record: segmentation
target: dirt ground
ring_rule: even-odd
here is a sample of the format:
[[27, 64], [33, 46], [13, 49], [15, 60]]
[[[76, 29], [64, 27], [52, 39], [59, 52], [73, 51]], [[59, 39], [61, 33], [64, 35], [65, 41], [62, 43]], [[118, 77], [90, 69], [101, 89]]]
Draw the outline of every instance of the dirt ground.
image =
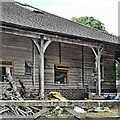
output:
[[110, 111], [108, 112], [88, 112], [83, 114], [87, 117], [96, 118], [100, 118], [104, 117], [105, 118], [110, 117], [108, 118], [120, 117], [120, 109], [110, 109]]
[[[97, 113], [93, 112], [82, 113], [82, 116], [86, 117], [79, 120], [120, 120], [120, 111], [117, 109], [110, 109], [110, 111], [108, 112], [103, 112], [105, 113], [101, 112]], [[53, 117], [51, 118], [37, 118], [36, 120], [78, 120], [78, 118], [72, 117], [67, 117], [69, 118], [64, 117], [66, 118], [62, 117], [64, 118], [58, 117]], [[33, 118], [17, 118], [17, 120], [35, 120]], [[16, 118], [10, 118], [12, 119], [8, 118], [4, 118], [0, 120], [16, 120]]]

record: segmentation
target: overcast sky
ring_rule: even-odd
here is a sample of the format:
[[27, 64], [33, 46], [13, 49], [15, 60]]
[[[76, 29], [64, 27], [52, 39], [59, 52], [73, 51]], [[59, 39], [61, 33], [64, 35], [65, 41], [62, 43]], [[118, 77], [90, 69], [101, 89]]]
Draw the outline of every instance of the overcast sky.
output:
[[120, 0], [15, 0], [22, 3], [26, 3], [33, 6], [45, 11], [52, 13], [65, 18], [70, 19], [73, 17], [91, 16], [92, 16], [97, 19], [101, 21], [101, 22], [105, 24], [106, 30], [110, 33], [115, 34], [113, 35], [118, 35], [118, 3]]

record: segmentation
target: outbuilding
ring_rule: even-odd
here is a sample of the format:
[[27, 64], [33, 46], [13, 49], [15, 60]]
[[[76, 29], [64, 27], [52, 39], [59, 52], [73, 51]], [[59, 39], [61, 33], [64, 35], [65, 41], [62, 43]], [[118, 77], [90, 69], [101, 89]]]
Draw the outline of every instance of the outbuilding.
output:
[[18, 80], [22, 79], [28, 87], [33, 87], [38, 89], [41, 100], [45, 96], [51, 91], [57, 91], [69, 99], [80, 99], [84, 98], [84, 92], [89, 89], [89, 91], [95, 93], [99, 96], [106, 93], [116, 93], [116, 86], [115, 61], [118, 60], [119, 62], [120, 54], [120, 42], [117, 37], [90, 27], [85, 26], [60, 17], [41, 10], [32, 6], [15, 2], [2, 2], [0, 4], [2, 9], [0, 13], [0, 29], [1, 35], [0, 43], [1, 47], [0, 48], [0, 70], [1, 82], [3, 82], [6, 75], [6, 68], [10, 68], [12, 76], [17, 85], [19, 85]]

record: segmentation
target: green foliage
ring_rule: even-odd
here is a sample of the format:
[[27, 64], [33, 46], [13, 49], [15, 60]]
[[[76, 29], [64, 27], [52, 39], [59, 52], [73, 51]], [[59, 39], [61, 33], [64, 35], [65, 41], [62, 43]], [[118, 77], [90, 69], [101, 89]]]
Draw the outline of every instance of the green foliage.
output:
[[120, 36], [118, 36], [118, 40], [120, 40]]
[[95, 28], [104, 32], [107, 32], [103, 23], [93, 17], [89, 17], [85, 16], [86, 17], [78, 17], [80, 18], [74, 17], [73, 16], [72, 21], [85, 25]]
[[120, 64], [117, 60], [116, 63], [116, 80], [120, 80]]

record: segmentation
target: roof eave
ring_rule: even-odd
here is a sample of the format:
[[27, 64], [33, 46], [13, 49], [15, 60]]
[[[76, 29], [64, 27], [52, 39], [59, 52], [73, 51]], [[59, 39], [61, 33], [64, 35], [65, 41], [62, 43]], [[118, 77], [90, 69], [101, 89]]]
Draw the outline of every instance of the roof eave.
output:
[[120, 43], [119, 39], [118, 42], [104, 41], [98, 39], [94, 39], [92, 38], [79, 36], [67, 34], [58, 32], [44, 30], [42, 29], [33, 28], [28, 26], [24, 26], [12, 23], [4, 22], [5, 21], [0, 21], [0, 24], [3, 26], [13, 27], [19, 29], [23, 29], [29, 31], [41, 33], [44, 33], [54, 35], [65, 37], [73, 39], [80, 39], [84, 41], [85, 40], [89, 41], [90, 43], [90, 41], [93, 42], [102, 43], [115, 44], [119, 45]]

